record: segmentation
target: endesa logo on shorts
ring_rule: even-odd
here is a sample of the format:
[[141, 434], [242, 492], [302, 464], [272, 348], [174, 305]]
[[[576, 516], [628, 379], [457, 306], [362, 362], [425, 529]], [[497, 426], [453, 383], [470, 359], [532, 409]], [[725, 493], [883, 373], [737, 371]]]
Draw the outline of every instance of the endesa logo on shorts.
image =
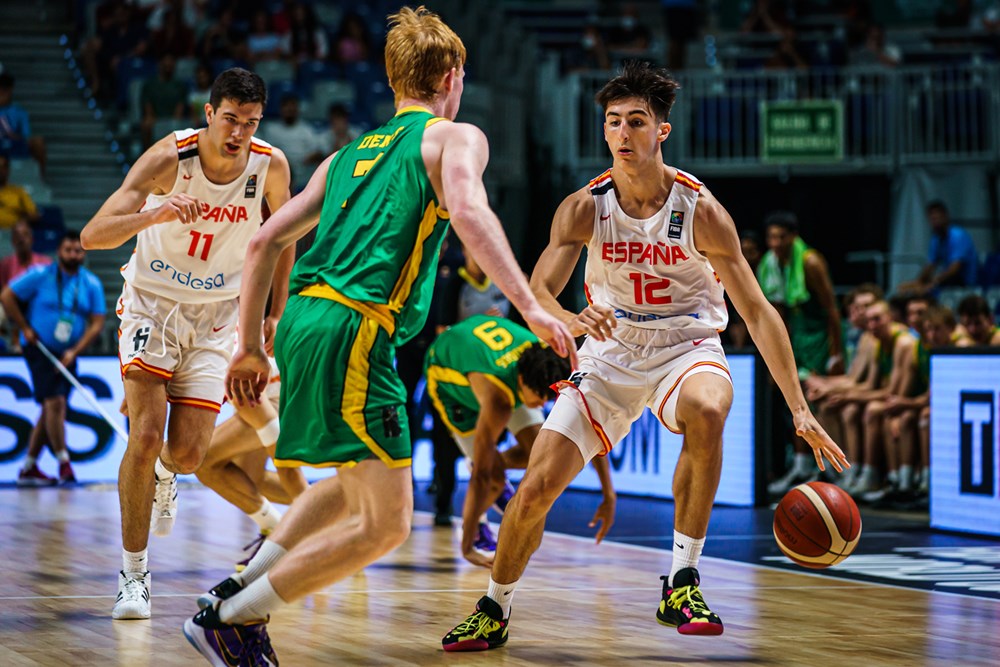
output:
[[191, 272], [182, 272], [162, 260], [156, 259], [150, 262], [150, 269], [155, 273], [162, 274], [166, 276], [168, 280], [174, 281], [181, 285], [195, 289], [210, 290], [225, 287], [225, 282], [223, 272], [218, 273], [213, 276], [197, 277], [193, 276]]

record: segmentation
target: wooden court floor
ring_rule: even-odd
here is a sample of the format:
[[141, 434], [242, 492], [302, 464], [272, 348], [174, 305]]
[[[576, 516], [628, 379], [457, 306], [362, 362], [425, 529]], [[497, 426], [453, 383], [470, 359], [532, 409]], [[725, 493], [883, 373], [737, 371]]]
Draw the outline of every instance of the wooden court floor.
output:
[[[429, 515], [417, 514], [411, 539], [397, 552], [359, 575], [283, 610], [269, 625], [274, 647], [283, 666], [334, 665], [784, 665], [835, 666], [1000, 665], [1000, 601], [852, 582], [713, 559], [702, 560], [701, 570], [706, 598], [727, 624], [724, 636], [711, 638], [684, 637], [654, 622], [661, 574], [669, 564], [669, 553], [609, 542], [596, 547], [589, 540], [548, 534], [515, 596], [509, 645], [501, 649], [479, 654], [444, 654], [439, 638], [470, 611], [487, 584], [487, 572], [469, 565], [456, 554], [456, 532], [432, 527]], [[243, 544], [253, 537], [252, 523], [207, 490], [181, 488], [179, 520], [171, 537], [150, 539], [153, 615], [151, 621], [111, 621], [110, 616], [121, 561], [117, 494], [111, 489], [82, 489], [0, 490], [0, 665], [7, 667], [39, 665], [115, 665], [145, 667], [205, 664], [183, 637], [179, 625], [196, 610], [195, 596], [227, 575]]]

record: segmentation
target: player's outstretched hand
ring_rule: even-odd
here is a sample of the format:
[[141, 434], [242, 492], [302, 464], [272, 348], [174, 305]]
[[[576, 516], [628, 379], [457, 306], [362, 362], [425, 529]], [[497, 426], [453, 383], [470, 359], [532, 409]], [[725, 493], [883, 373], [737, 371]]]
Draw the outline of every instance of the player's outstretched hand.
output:
[[815, 418], [810, 411], [806, 410], [793, 416], [794, 423], [797, 435], [805, 439], [808, 444], [812, 447], [815, 458], [820, 471], [825, 471], [824, 457], [831, 463], [837, 472], [842, 472], [851, 466], [842, 450], [829, 436]]
[[575, 340], [569, 328], [556, 318], [538, 306], [535, 310], [521, 313], [532, 332], [554, 349], [557, 354], [570, 359], [571, 367], [575, 370], [578, 366]]
[[185, 193], [178, 193], [172, 196], [157, 209], [157, 222], [160, 223], [177, 220], [184, 224], [190, 224], [196, 222], [199, 218], [201, 207], [199, 200]]
[[483, 554], [473, 548], [470, 548], [463, 553], [464, 558], [471, 563], [475, 565], [489, 569], [492, 568], [494, 558]]
[[260, 398], [268, 382], [270, 367], [266, 354], [261, 347], [251, 352], [240, 350], [235, 354], [229, 366], [226, 377], [226, 396], [230, 401], [239, 406], [255, 406], [260, 403]]
[[602, 342], [612, 335], [612, 330], [617, 327], [617, 321], [614, 315], [614, 310], [608, 307], [594, 304], [587, 307], [570, 322], [570, 331], [575, 336], [587, 334]]
[[596, 544], [600, 544], [614, 523], [616, 507], [616, 497], [613, 495], [604, 497], [588, 525], [591, 529], [601, 524], [596, 534]]

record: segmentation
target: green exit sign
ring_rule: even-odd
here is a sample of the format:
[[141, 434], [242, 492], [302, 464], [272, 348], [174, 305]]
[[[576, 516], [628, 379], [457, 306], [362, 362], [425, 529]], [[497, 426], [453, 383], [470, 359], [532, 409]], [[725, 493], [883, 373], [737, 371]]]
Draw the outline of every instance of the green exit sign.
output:
[[837, 100], [825, 101], [801, 101], [761, 102], [762, 143], [761, 155], [763, 162], [786, 163], [832, 162], [842, 160], [844, 139], [842, 102]]

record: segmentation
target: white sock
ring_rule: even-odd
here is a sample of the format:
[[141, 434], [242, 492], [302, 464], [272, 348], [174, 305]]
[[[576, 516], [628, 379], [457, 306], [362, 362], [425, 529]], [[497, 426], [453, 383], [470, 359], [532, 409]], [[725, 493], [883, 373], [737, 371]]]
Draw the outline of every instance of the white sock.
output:
[[898, 476], [898, 486], [901, 491], [909, 491], [913, 487], [914, 477], [914, 471], [911, 465], [903, 465], [899, 467]]
[[167, 469], [163, 464], [159, 457], [157, 457], [155, 464], [154, 470], [156, 477], [162, 481], [169, 481], [175, 474]]
[[806, 453], [795, 453], [794, 457], [793, 468], [796, 471], [801, 474], [805, 474], [811, 472], [812, 468], [812, 462], [814, 461], [814, 457]]
[[65, 463], [70, 461], [70, 456], [69, 458], [68, 450], [64, 449], [63, 451], [56, 454], [57, 460], [61, 463]]
[[123, 571], [126, 575], [135, 574], [144, 575], [148, 570], [148, 561], [147, 548], [137, 552], [130, 552], [123, 549], [122, 553]]
[[503, 616], [505, 619], [509, 617], [510, 613], [512, 598], [518, 582], [517, 581], [506, 584], [500, 584], [494, 581], [491, 576], [488, 590], [486, 595], [499, 604], [503, 612]]
[[921, 474], [920, 487], [923, 489], [929, 489], [930, 483], [930, 467], [923, 467]]
[[856, 486], [860, 486], [866, 488], [873, 486], [875, 483], [877, 474], [874, 466], [866, 464], [862, 466], [861, 474], [859, 474]]
[[258, 551], [242, 572], [231, 575], [233, 579], [245, 586], [259, 579], [286, 554], [287, 550], [271, 540], [265, 540]]
[[25, 458], [22, 470], [27, 471], [36, 465], [37, 461], [37, 457], [31, 456], [30, 455]]
[[224, 623], [242, 625], [250, 622], [267, 619], [271, 613], [281, 608], [286, 603], [276, 592], [267, 576], [262, 576], [231, 598], [223, 601], [220, 605], [218, 611], [220, 620]]
[[264, 498], [261, 506], [257, 511], [248, 515], [258, 526], [263, 534], [269, 534], [278, 524], [282, 516], [280, 512], [272, 506], [268, 499]]
[[696, 568], [698, 564], [706, 539], [705, 537], [697, 539], [690, 537], [674, 530], [674, 537], [673, 556], [669, 578], [670, 585], [672, 586], [673, 579], [676, 573], [685, 568]]
[[899, 477], [897, 470], [890, 470], [887, 474], [887, 480], [893, 484], [893, 485], [897, 484]]

